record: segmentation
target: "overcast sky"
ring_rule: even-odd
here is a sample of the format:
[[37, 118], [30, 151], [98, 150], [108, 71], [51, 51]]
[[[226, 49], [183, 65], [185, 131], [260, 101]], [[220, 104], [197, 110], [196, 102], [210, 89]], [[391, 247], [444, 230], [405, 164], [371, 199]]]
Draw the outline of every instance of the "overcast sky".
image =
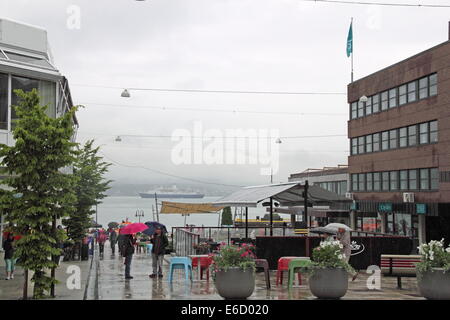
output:
[[[171, 154], [177, 143], [168, 138], [153, 138], [148, 136], [171, 136], [178, 128], [194, 133], [194, 125], [200, 123], [204, 130], [214, 129], [222, 134], [228, 129], [278, 130], [281, 137], [327, 135], [346, 135], [348, 115], [347, 95], [279, 95], [130, 91], [131, 98], [120, 98], [121, 88], [163, 88], [213, 90], [323, 92], [345, 93], [350, 77], [350, 60], [346, 55], [346, 40], [351, 17], [354, 17], [354, 66], [357, 79], [447, 40], [450, 9], [408, 8], [311, 3], [295, 0], [150, 0], [144, 1], [122, 0], [69, 1], [61, 0], [1, 0], [0, 16], [43, 27], [47, 30], [56, 65], [69, 80], [74, 101], [87, 107], [78, 112], [79, 124], [78, 141], [95, 138], [105, 156], [117, 164], [111, 168], [110, 177], [122, 182], [153, 183], [175, 182], [166, 176], [144, 169], [125, 167], [138, 166], [190, 178], [227, 184], [247, 185], [269, 182], [270, 178], [260, 174], [261, 164], [241, 165], [174, 164]], [[283, 138], [279, 148], [279, 170], [274, 176], [274, 182], [286, 181], [289, 174], [313, 168], [347, 163], [348, 139], [344, 136], [325, 138]], [[67, 12], [71, 5], [77, 5], [81, 11], [80, 29], [69, 29], [67, 23], [73, 26], [74, 11]], [[183, 108], [230, 110], [217, 112], [182, 110]], [[433, 0], [420, 3], [449, 4], [447, 0]], [[110, 86], [118, 89], [87, 87], [79, 85]], [[418, 3], [412, 0], [398, 0], [399, 3]], [[243, 113], [238, 110], [253, 110], [261, 113]], [[122, 138], [121, 143], [114, 140], [119, 134]], [[144, 108], [149, 106], [167, 109]]]

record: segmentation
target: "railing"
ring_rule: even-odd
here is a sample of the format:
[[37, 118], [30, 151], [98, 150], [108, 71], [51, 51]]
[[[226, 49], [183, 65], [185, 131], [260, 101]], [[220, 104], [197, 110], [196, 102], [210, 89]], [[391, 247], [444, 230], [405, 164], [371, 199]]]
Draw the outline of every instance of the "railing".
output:
[[200, 242], [200, 235], [196, 233], [190, 231], [185, 228], [174, 228], [172, 233], [173, 237], [173, 246], [176, 256], [186, 256], [195, 254], [194, 246]]

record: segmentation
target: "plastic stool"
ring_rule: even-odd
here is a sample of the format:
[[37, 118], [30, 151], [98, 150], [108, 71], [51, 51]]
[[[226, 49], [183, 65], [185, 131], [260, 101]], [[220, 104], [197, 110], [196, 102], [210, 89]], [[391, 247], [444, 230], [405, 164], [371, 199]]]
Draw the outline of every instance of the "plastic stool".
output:
[[[278, 261], [277, 273], [277, 277], [276, 284], [282, 284], [283, 280], [283, 271], [288, 271], [289, 269], [289, 262], [295, 259], [302, 259], [302, 257], [299, 257], [288, 256], [284, 257], [280, 257]], [[301, 281], [300, 274], [299, 276], [299, 282]]]
[[210, 272], [209, 271], [209, 267], [212, 263], [213, 262], [212, 257], [192, 257], [192, 268], [194, 268], [194, 269], [198, 267], [198, 261], [200, 258], [200, 279], [203, 279], [203, 271], [206, 270], [206, 273], [207, 281], [209, 281], [209, 276]]
[[172, 257], [170, 261], [169, 277], [168, 279], [169, 283], [171, 283], [173, 279], [173, 271], [176, 269], [184, 269], [185, 271], [186, 281], [192, 280], [192, 262], [190, 258], [188, 257]]
[[148, 244], [146, 245], [147, 253], [147, 254], [151, 254], [152, 249], [153, 245], [154, 244]]
[[270, 273], [268, 261], [265, 259], [256, 259], [254, 260], [257, 268], [264, 268], [265, 277], [266, 283], [266, 288], [269, 289], [271, 288], [270, 281]]
[[306, 267], [311, 264], [311, 262], [309, 258], [304, 258], [302, 259], [294, 259], [289, 262], [288, 271], [288, 287], [292, 287], [294, 280], [294, 273], [298, 273], [299, 283], [300, 286], [302, 284], [301, 277], [301, 272], [295, 270], [302, 267]]

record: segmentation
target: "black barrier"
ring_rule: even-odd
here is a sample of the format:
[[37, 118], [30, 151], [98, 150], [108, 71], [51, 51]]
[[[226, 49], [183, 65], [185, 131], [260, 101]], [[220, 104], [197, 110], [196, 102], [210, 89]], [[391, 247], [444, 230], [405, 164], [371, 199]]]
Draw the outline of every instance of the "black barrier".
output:
[[[372, 236], [365, 237], [359, 236], [351, 238], [352, 244], [352, 255], [350, 259], [350, 263], [356, 270], [364, 270], [371, 265], [380, 265], [380, 258], [381, 254], [401, 254], [406, 255], [411, 254], [413, 247], [412, 238], [395, 236], [371, 237]], [[264, 236], [256, 238], [257, 257], [261, 259], [267, 259], [271, 270], [277, 269], [277, 262], [280, 257], [287, 256], [310, 256], [313, 249], [319, 245], [323, 238], [317, 237], [276, 237]]]

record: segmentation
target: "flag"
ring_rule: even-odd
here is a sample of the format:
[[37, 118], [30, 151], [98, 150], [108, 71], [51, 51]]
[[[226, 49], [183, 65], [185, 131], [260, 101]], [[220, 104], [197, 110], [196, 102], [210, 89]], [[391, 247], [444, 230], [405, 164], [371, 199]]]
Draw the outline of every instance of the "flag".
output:
[[350, 56], [353, 52], [353, 36], [352, 23], [354, 22], [351, 22], [351, 23], [348, 34], [347, 43], [347, 57], [351, 57]]

